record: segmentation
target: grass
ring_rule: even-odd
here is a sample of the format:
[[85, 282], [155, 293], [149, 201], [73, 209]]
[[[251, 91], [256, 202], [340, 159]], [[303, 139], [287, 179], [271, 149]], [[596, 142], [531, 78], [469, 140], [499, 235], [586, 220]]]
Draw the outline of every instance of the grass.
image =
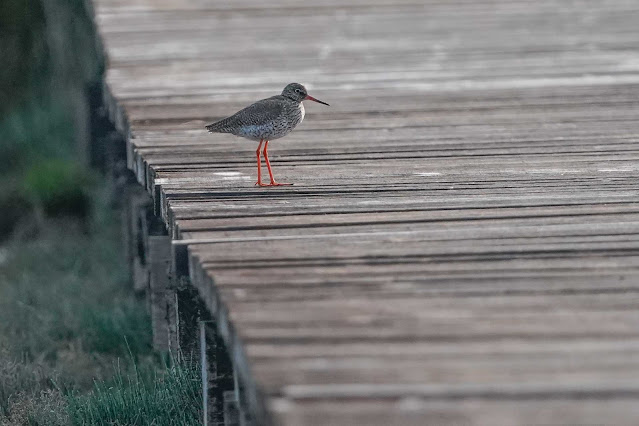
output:
[[2, 363], [1, 378], [14, 385], [14, 389], [28, 389], [9, 394], [9, 408], [4, 415], [0, 415], [0, 425], [135, 425], [180, 426], [199, 425], [201, 417], [201, 400], [199, 376], [196, 371], [177, 365], [160, 369], [150, 365], [144, 368], [143, 374], [136, 367], [132, 373], [129, 367], [114, 366], [115, 375], [108, 380], [97, 380], [92, 391], [84, 393], [76, 390], [64, 391], [56, 387], [56, 379], [45, 372], [20, 363]]
[[53, 370], [39, 363], [15, 361], [4, 349], [0, 356], [0, 402], [0, 424], [24, 424], [24, 422], [17, 422], [16, 420], [30, 415], [34, 417], [38, 416], [38, 409], [41, 405], [38, 400], [41, 395], [54, 392], [56, 379], [56, 374]]
[[73, 344], [87, 351], [105, 351], [120, 356], [127, 355], [123, 336], [133, 343], [134, 355], [150, 351], [150, 329], [145, 308], [133, 298], [127, 286], [127, 275], [122, 257], [119, 227], [114, 214], [106, 215], [103, 208], [96, 208], [102, 217], [91, 225], [91, 229], [87, 234], [72, 218], [57, 219], [44, 228], [38, 238], [26, 241], [15, 241], [4, 246], [5, 259], [0, 270], [0, 332], [14, 342], [14, 351], [31, 360], [39, 359], [54, 360]]
[[67, 425], [103, 424], [122, 425], [178, 425], [199, 424], [199, 380], [197, 373], [178, 366], [165, 367], [157, 355], [152, 353], [150, 322], [144, 302], [136, 299], [131, 290], [121, 254], [120, 226], [116, 213], [109, 208], [106, 199], [98, 200], [88, 232], [74, 219], [48, 219], [48, 223], [35, 238], [14, 239], [0, 248], [0, 425], [26, 424]]
[[94, 391], [86, 396], [71, 397], [69, 403], [73, 424], [95, 424], [128, 425], [151, 424], [160, 426], [200, 425], [200, 408], [201, 398], [198, 373], [193, 370], [179, 366], [168, 368], [160, 375], [153, 370], [145, 376], [136, 371], [135, 375], [124, 376], [118, 372], [111, 385], [104, 383], [96, 383]]

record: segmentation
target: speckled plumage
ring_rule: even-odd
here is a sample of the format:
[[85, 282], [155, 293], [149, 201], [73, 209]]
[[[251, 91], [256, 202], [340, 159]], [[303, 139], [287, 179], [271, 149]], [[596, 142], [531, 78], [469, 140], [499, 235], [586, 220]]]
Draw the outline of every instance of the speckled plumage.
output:
[[[295, 127], [301, 123], [304, 117], [304, 109], [302, 102], [307, 94], [303, 86], [293, 82], [285, 88], [282, 94], [261, 100], [239, 111], [231, 116], [209, 125], [205, 127], [212, 133], [228, 133], [256, 141], [278, 139], [290, 133]], [[296, 88], [301, 92], [295, 92]]]
[[257, 102], [243, 109], [229, 117], [207, 126], [208, 132], [229, 133], [255, 141], [259, 141], [263, 139], [270, 140], [281, 138], [291, 132], [303, 119], [303, 107], [301, 103], [281, 95], [277, 95]]

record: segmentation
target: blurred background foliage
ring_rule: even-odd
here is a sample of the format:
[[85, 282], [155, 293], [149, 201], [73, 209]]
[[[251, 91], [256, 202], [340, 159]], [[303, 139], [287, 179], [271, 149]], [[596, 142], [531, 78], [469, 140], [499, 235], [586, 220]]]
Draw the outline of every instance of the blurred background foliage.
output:
[[93, 23], [90, 3], [84, 0], [1, 0], [0, 5], [0, 56], [3, 60], [0, 69], [0, 241], [7, 238], [19, 225], [32, 226], [44, 216], [74, 215], [85, 218], [91, 208], [87, 188], [91, 181], [88, 170], [78, 164], [87, 164], [84, 160], [89, 133], [88, 87], [102, 78], [105, 68], [105, 61]]
[[144, 301], [134, 297], [122, 253], [119, 214], [115, 211], [109, 179], [95, 175], [88, 167], [91, 132], [90, 95], [103, 78], [106, 62], [94, 27], [90, 0], [0, 0], [0, 426], [17, 425], [124, 424], [184, 425], [199, 424], [200, 408], [198, 373], [175, 365], [168, 368], [163, 359], [152, 351], [150, 321]]

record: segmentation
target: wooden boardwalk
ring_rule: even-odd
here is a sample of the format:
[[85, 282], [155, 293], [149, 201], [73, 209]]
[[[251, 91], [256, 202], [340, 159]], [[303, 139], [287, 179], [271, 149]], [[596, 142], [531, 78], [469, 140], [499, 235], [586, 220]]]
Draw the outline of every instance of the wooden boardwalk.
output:
[[[127, 141], [129, 166], [150, 194], [174, 244], [174, 274], [187, 273], [213, 318], [215, 330], [229, 348], [245, 423], [293, 425], [636, 425], [639, 418], [639, 29], [639, 3], [635, 0], [436, 0], [222, 1], [208, 0], [97, 0], [97, 18], [110, 60], [108, 84], [128, 116], [133, 137]], [[296, 182], [294, 187], [255, 188], [254, 144], [228, 135], [209, 135], [203, 126], [255, 100], [275, 94], [292, 81], [308, 84], [309, 92], [332, 106], [309, 104], [304, 124], [287, 138], [271, 143], [271, 157], [278, 180]], [[186, 248], [188, 270], [178, 264]]]

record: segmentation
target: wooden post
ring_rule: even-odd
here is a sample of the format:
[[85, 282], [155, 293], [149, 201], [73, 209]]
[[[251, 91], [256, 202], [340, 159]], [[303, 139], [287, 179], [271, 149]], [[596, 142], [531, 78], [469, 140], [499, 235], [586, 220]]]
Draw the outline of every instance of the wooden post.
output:
[[205, 309], [194, 287], [190, 284], [188, 273], [188, 253], [185, 246], [177, 245], [172, 245], [171, 280], [175, 295], [174, 299], [175, 324], [170, 330], [175, 334], [170, 337], [176, 350], [174, 354], [180, 362], [199, 367], [199, 352], [198, 348], [199, 340], [199, 321], [205, 313]]
[[179, 322], [178, 295], [178, 290], [182, 287], [189, 285], [184, 281], [188, 281], [188, 270], [185, 270], [183, 264], [187, 255], [186, 251], [180, 250], [180, 246], [171, 245], [171, 261], [169, 279], [170, 279], [171, 293], [167, 308], [168, 333], [169, 351], [172, 357], [177, 360], [180, 356]]
[[150, 198], [147, 193], [139, 194], [134, 191], [129, 201], [129, 205], [127, 209], [128, 217], [128, 227], [130, 234], [128, 241], [130, 257], [130, 264], [134, 291], [141, 293], [146, 291], [148, 287], [148, 277], [146, 245], [145, 238], [147, 234], [147, 227], [146, 223], [147, 211], [152, 208]]
[[253, 426], [254, 424], [248, 408], [248, 403], [246, 399], [246, 394], [245, 389], [243, 383], [239, 380], [239, 376], [236, 371], [234, 375], [235, 394], [235, 398], [237, 402], [239, 422], [239, 426]]
[[176, 287], [172, 276], [169, 276], [170, 284], [170, 291], [167, 292], [166, 299], [167, 304], [166, 307], [167, 331], [168, 335], [167, 337], [168, 349], [171, 359], [177, 359], [179, 352], [178, 326], [177, 297]]
[[223, 409], [224, 411], [224, 426], [239, 426], [240, 419], [238, 403], [235, 390], [230, 391], [226, 391], [223, 393], [224, 405]]
[[224, 345], [217, 332], [215, 321], [200, 321], [200, 355], [203, 392], [203, 402], [204, 424], [212, 426], [239, 425], [235, 395], [235, 383], [231, 361]]
[[209, 358], [207, 353], [208, 349], [206, 334], [207, 321], [200, 321], [199, 327], [200, 335], [199, 333], [200, 347], [200, 364], [202, 388], [202, 418], [204, 426], [214, 425], [218, 422], [211, 421], [214, 413], [209, 406], [209, 396], [210, 382], [215, 378], [215, 370], [209, 368]]
[[161, 351], [169, 351], [169, 318], [171, 307], [172, 291], [169, 280], [169, 269], [171, 249], [171, 243], [169, 235], [149, 235], [148, 240], [149, 288], [150, 314], [151, 313], [153, 336], [153, 345], [156, 350]]
[[192, 286], [187, 284], [179, 287], [176, 294], [177, 306], [177, 320], [178, 356], [179, 361], [192, 367], [199, 368], [199, 323], [200, 319], [203, 315], [203, 310], [196, 291]]

